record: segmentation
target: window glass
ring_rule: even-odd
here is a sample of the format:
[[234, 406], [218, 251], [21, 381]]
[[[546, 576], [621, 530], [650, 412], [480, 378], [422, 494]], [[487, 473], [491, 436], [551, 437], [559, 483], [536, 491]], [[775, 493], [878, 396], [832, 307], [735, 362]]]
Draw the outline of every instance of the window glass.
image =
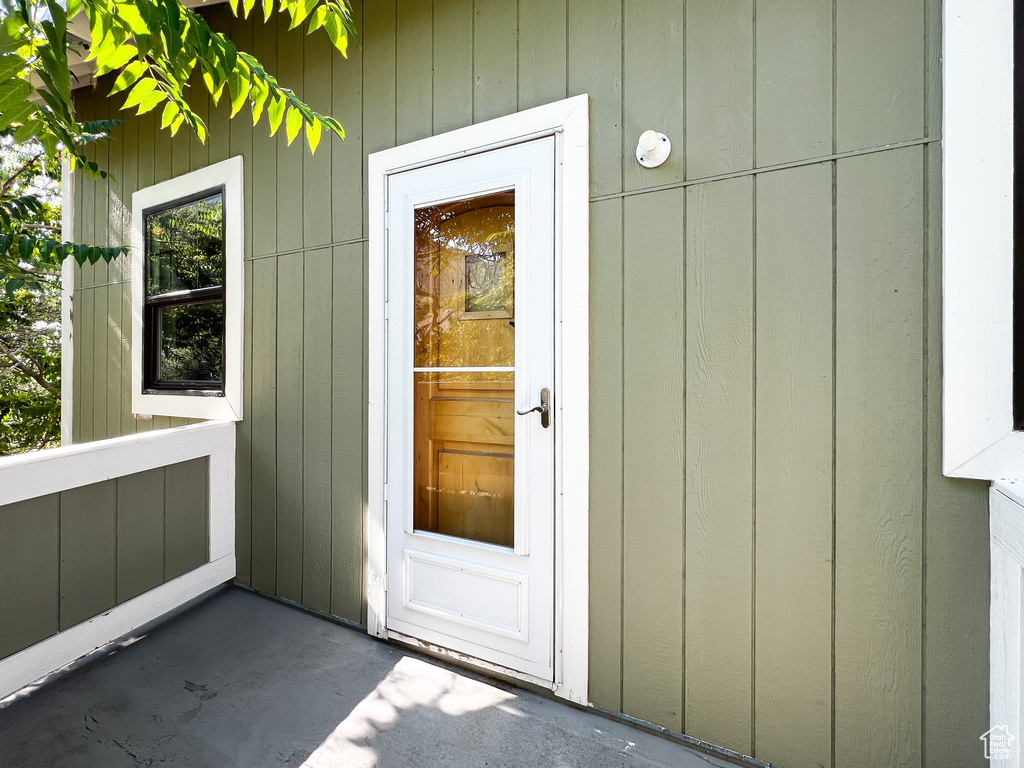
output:
[[222, 389], [224, 357], [224, 259], [225, 251], [223, 191], [215, 190], [145, 214], [146, 282], [144, 344], [145, 387], [148, 391], [174, 390], [218, 395]]
[[414, 529], [508, 547], [514, 546], [515, 338], [514, 289], [515, 199], [512, 190], [416, 209], [415, 214], [415, 298], [413, 395], [414, 399]]
[[514, 190], [421, 208], [415, 211], [415, 366], [421, 367], [514, 366], [515, 329], [514, 324], [514, 259], [515, 227]]
[[224, 305], [222, 301], [159, 307], [155, 314], [160, 346], [157, 361], [157, 380], [202, 383], [221, 382], [223, 374]]
[[146, 220], [147, 274], [147, 296], [153, 296], [185, 290], [192, 290], [223, 285], [224, 271], [223, 195], [218, 192], [203, 198], [147, 214]]

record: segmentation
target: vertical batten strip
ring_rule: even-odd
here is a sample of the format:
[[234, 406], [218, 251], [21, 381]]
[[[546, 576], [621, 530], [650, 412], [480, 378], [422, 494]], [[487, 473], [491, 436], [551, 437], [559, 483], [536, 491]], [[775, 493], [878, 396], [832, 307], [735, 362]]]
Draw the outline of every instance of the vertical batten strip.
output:
[[[229, 100], [226, 96], [218, 107], [210, 103], [209, 128], [209, 160], [211, 164], [239, 155], [243, 158], [244, 274], [243, 305], [243, 370], [242, 421], [237, 424], [236, 435], [235, 503], [236, 511], [235, 541], [236, 581], [252, 587], [252, 430], [253, 426], [252, 393], [253, 359], [256, 352], [253, 345], [253, 264], [254, 204], [256, 180], [255, 156], [253, 150], [255, 132], [267, 130], [265, 125], [253, 127], [246, 108], [234, 120], [230, 120]], [[210, 26], [217, 30], [230, 30], [231, 38], [241, 50], [253, 50], [253, 22], [231, 14], [225, 4], [209, 9]], [[255, 24], [262, 26], [262, 9], [257, 7], [251, 12], [259, 17]]]
[[922, 136], [924, 107], [924, 83], [921, 75], [924, 58], [924, 2], [891, 2], [887, 0], [837, 0], [836, 41], [837, 151], [847, 151], [916, 139]]
[[282, 256], [277, 259], [277, 321], [276, 338], [277, 392], [277, 454], [276, 459], [277, 487], [276, 544], [277, 576], [276, 595], [301, 603], [303, 582], [303, 395], [302, 381], [303, 363], [303, 282], [306, 254], [301, 252]]
[[[434, 41], [431, 34], [426, 34], [424, 30], [433, 29], [433, 3], [422, 0], [396, 0], [396, 143], [402, 144], [430, 136], [433, 129], [432, 82]], [[444, 45], [452, 38], [452, 30], [448, 30]]]
[[365, 251], [361, 243], [333, 248], [331, 342], [331, 465], [332, 559], [331, 614], [362, 624], [364, 599], [363, 574], [365, 570], [363, 518], [366, 498], [364, 489], [365, 429], [364, 424], [366, 401], [364, 394], [365, 366], [356, 366], [354, 361], [363, 359], [363, 345], [366, 334], [364, 294], [366, 278], [364, 272]]
[[[264, 258], [252, 262], [253, 282], [253, 303], [252, 408], [246, 418], [252, 421], [251, 463], [252, 467], [252, 586], [263, 593], [276, 594], [277, 536], [277, 351], [277, 258]], [[257, 200], [254, 214], [255, 218], [272, 215]]]
[[687, 454], [684, 442], [687, 340], [683, 245], [685, 241], [683, 191], [672, 190], [625, 200], [623, 275], [623, 488], [625, 529], [623, 533], [623, 665], [622, 704], [627, 713], [677, 731], [682, 730], [683, 640], [678, 631], [683, 621], [683, 580], [684, 468]]
[[598, 196], [622, 191], [623, 159], [621, 56], [622, 44], [622, 15], [621, 0], [596, 0], [592, 2], [569, 0], [568, 41], [567, 46], [569, 95], [590, 93], [590, 147], [591, 159], [590, 176], [591, 196]]
[[[265, 115], [260, 124], [253, 129], [253, 161], [251, 173], [260, 182], [253, 185], [252, 257], [259, 257], [276, 253], [278, 249], [278, 229], [277, 192], [279, 185], [277, 139], [269, 137], [269, 120]], [[272, 17], [269, 22], [253, 21], [253, 54], [271, 72], [278, 72], [278, 48], [277, 21]], [[229, 106], [225, 97], [221, 108], [226, 110]], [[261, 14], [262, 8], [255, 8], [253, 14]], [[249, 169], [245, 169], [244, 173], [249, 176]], [[290, 247], [295, 248], [297, 244], [292, 243]]]
[[333, 262], [331, 248], [307, 252], [304, 272], [302, 385], [302, 499], [303, 519], [302, 542], [302, 594], [304, 604], [314, 610], [329, 613], [331, 609], [332, 570], [331, 566], [332, 546], [332, 405], [331, 398], [333, 363], [331, 318], [333, 301]]
[[362, 29], [362, 5], [360, 0], [352, 2], [353, 22], [359, 36], [354, 44], [350, 43], [347, 59], [332, 51], [332, 113], [341, 123], [346, 133], [344, 142], [332, 135], [324, 137], [331, 151], [331, 168], [332, 242], [355, 239], [363, 236], [362, 209], [363, 192], [362, 175], [363, 58]]
[[395, 35], [396, 17], [395, 0], [370, 0], [363, 6], [366, 43], [363, 50], [363, 157], [361, 167], [363, 176], [362, 215], [362, 235], [367, 236], [368, 217], [367, 180], [368, 167], [365, 155], [396, 145], [396, 39]]
[[432, 131], [436, 134], [473, 124], [473, 35], [465, 31], [473, 29], [473, 0], [446, 0], [435, 4], [433, 15], [433, 36]]
[[[684, 140], [684, 108], [686, 72], [685, 57], [685, 6], [672, 0], [627, 0], [624, 4], [623, 35], [623, 135], [624, 189], [633, 190], [685, 180], [687, 155]], [[640, 134], [649, 128], [666, 134], [673, 144], [673, 150], [667, 161], [656, 169], [646, 169], [635, 162], [634, 153]]]
[[591, 209], [591, 416], [590, 439], [591, 464], [590, 505], [590, 699], [597, 706], [616, 711], [622, 710], [623, 579], [623, 348], [623, 201], [617, 199], [592, 204]]
[[[331, 200], [330, 196], [332, 173], [332, 133], [326, 129], [322, 131], [319, 146], [315, 155], [310, 155], [309, 146], [304, 127], [289, 151], [302, 160], [302, 201], [301, 218], [303, 229], [303, 241], [306, 248], [324, 245], [331, 242], [332, 236]], [[325, 114], [332, 114], [333, 84], [332, 56], [340, 56], [323, 30], [319, 30], [312, 35], [305, 35], [300, 39], [304, 46], [304, 63], [303, 86], [304, 98], [312, 108]]]
[[[304, 247], [304, 225], [305, 190], [303, 186], [304, 146], [305, 140], [302, 128], [292, 144], [288, 146], [286, 125], [288, 118], [287, 114], [276, 137], [277, 161], [277, 244], [276, 249], [278, 253], [295, 251]], [[301, 27], [289, 31], [290, 17], [288, 13], [275, 13], [278, 36], [278, 48], [277, 75], [281, 82], [288, 83], [298, 98], [305, 99], [304, 74], [304, 54], [305, 32]]]
[[831, 745], [831, 631], [832, 419], [833, 397], [832, 354], [832, 307], [833, 303], [831, 169], [828, 163], [758, 176], [757, 181], [756, 343], [755, 484], [757, 538], [754, 554], [755, 588], [755, 756], [779, 765], [829, 765]]
[[477, 123], [516, 112], [518, 95], [517, 70], [517, 20], [516, 3], [500, 0], [475, 0], [473, 20], [473, 53], [474, 71], [473, 122]]
[[517, 95], [518, 109], [522, 110], [566, 98], [567, 0], [518, 0], [518, 26], [517, 57], [519, 72], [517, 80]]
[[686, 7], [686, 137], [685, 148], [687, 177], [692, 179], [748, 169], [753, 166], [753, 0], [736, 0], [727, 4], [714, 0], [688, 0]]
[[836, 767], [872, 765], [920, 765], [921, 754], [921, 633], [908, 629], [921, 626], [922, 512], [921, 486], [923, 425], [921, 324], [922, 290], [922, 148], [911, 148], [838, 162], [837, 249], [836, 536]]
[[746, 753], [750, 753], [752, 673], [752, 564], [753, 445], [753, 400], [750, 383], [753, 366], [753, 331], [752, 176], [687, 188], [686, 415], [686, 725], [690, 735]]

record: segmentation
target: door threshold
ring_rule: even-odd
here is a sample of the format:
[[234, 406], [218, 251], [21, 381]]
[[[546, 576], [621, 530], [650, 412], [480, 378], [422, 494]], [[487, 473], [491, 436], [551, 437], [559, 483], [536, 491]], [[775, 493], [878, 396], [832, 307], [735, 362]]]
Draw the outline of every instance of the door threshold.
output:
[[413, 649], [422, 653], [472, 669], [517, 685], [525, 684], [559, 696], [560, 685], [546, 679], [474, 657], [449, 648], [425, 641], [392, 629], [387, 629], [384, 639]]

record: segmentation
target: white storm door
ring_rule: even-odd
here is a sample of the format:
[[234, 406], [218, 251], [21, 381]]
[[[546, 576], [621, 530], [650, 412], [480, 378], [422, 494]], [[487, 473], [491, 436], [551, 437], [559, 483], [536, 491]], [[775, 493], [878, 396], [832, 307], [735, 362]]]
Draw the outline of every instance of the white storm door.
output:
[[385, 496], [387, 535], [387, 629], [543, 680], [554, 680], [554, 436], [557, 425], [554, 353], [554, 138], [548, 137], [388, 176], [386, 305], [387, 389]]

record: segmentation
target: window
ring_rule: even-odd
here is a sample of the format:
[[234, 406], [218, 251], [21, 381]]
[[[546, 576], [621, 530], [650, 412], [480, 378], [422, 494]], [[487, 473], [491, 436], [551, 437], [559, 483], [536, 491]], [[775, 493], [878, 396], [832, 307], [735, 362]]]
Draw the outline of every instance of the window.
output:
[[146, 290], [144, 324], [147, 332], [144, 336], [144, 392], [178, 391], [193, 395], [223, 395], [224, 309], [224, 249], [223, 188], [166, 207], [143, 212], [146, 241]]
[[134, 193], [133, 205], [133, 411], [140, 414], [236, 420], [241, 418], [242, 214], [241, 196], [242, 158], [235, 158]]

